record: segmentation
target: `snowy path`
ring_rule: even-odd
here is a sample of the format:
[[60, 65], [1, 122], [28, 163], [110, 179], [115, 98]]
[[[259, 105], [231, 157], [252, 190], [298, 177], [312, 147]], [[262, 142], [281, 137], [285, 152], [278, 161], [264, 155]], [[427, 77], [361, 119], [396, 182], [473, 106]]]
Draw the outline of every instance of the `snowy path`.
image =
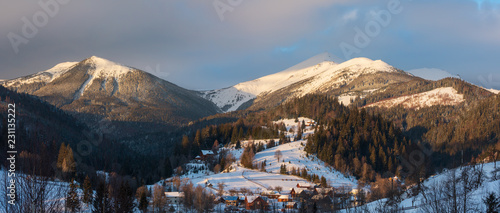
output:
[[243, 171], [242, 173], [242, 177], [247, 180], [263, 188], [264, 189], [266, 189], [271, 190], [271, 189], [270, 187], [266, 187], [266, 186], [257, 182], [252, 179], [250, 179], [244, 175], [246, 171]]

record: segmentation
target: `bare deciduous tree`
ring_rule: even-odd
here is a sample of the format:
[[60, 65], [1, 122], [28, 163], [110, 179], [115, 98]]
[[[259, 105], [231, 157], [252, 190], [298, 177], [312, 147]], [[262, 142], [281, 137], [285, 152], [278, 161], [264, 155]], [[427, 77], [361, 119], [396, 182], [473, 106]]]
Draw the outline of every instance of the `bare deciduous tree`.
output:
[[154, 187], [153, 196], [153, 208], [155, 212], [163, 212], [166, 205], [166, 199], [163, 186], [158, 184], [157, 183]]
[[218, 194], [216, 195], [221, 196], [224, 194], [224, 190], [225, 186], [224, 182], [220, 182], [218, 183], [217, 184], [217, 190], [218, 188], [217, 192]]
[[274, 154], [274, 156], [276, 159], [277, 157], [278, 163], [282, 157], [282, 152], [280, 150], [276, 150]]

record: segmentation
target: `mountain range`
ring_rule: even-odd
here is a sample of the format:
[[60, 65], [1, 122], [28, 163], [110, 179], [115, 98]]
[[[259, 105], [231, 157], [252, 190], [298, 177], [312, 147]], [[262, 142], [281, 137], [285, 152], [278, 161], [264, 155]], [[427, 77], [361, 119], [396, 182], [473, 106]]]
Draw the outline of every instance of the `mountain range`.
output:
[[[240, 83], [231, 87], [207, 91], [192, 91], [178, 86], [144, 71], [94, 56], [79, 62], [66, 62], [58, 64], [51, 69], [15, 79], [0, 82], [5, 87], [17, 92], [30, 94], [38, 97], [63, 110], [72, 114], [92, 128], [98, 128], [118, 139], [156, 132], [169, 131], [174, 127], [182, 126], [201, 118], [221, 113], [247, 109], [254, 110], [267, 109], [278, 105], [288, 100], [310, 94], [324, 94], [337, 97], [345, 106], [356, 100], [381, 93], [393, 87], [410, 82], [429, 82], [429, 81], [398, 69], [380, 60], [373, 60], [366, 58], [355, 58], [344, 62], [327, 53], [321, 53], [285, 70], [253, 80]], [[461, 96], [451, 87], [432, 94], [432, 104], [461, 103]], [[408, 101], [400, 100], [395, 102], [378, 104], [378, 106], [394, 106], [404, 102], [408, 105]], [[419, 103], [429, 98], [429, 94], [419, 95]], [[112, 125], [100, 125], [103, 121], [111, 121]], [[451, 98], [458, 100], [445, 101]]]

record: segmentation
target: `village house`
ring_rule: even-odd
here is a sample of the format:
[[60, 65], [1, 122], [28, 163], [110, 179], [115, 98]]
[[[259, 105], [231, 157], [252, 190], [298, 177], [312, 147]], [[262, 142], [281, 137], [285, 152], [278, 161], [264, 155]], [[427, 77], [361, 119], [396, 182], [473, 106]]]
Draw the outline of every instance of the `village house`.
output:
[[287, 202], [285, 206], [286, 209], [297, 209], [297, 203], [295, 202]]
[[317, 195], [318, 194], [330, 196], [333, 196], [333, 188], [316, 188], [314, 189]]
[[302, 195], [302, 197], [306, 196], [311, 195], [311, 197], [314, 192], [310, 190], [309, 190], [306, 188], [292, 188], [290, 191], [290, 196], [291, 194], [292, 198], [300, 198]]
[[280, 194], [274, 191], [270, 190], [268, 191], [262, 192], [261, 195], [266, 197], [270, 199], [276, 199], [281, 196], [280, 195]]
[[238, 196], [225, 196], [227, 197], [223, 197], [225, 201], [225, 204], [228, 206], [238, 206], [239, 199]]
[[295, 186], [298, 188], [302, 188], [311, 190], [315, 188], [315, 185], [310, 184], [306, 183], [299, 183]]
[[278, 197], [278, 202], [290, 202], [291, 200], [289, 196], [290, 195], [282, 195]]
[[165, 196], [166, 198], [167, 204], [172, 205], [178, 205], [182, 204], [182, 201], [184, 197], [184, 193], [182, 192], [165, 192]]
[[213, 151], [211, 150], [201, 150], [200, 153], [199, 158], [200, 156], [200, 160], [204, 161], [208, 159], [209, 157], [213, 157], [215, 155]]
[[268, 206], [267, 202], [260, 196], [246, 196], [245, 199], [245, 206], [247, 210], [267, 210]]
[[302, 190], [301, 192], [297, 194], [296, 198], [298, 198], [300, 202], [304, 202], [308, 200], [313, 196], [314, 192], [309, 190]]
[[351, 207], [352, 206], [356, 206], [363, 205], [364, 200], [361, 198], [366, 196], [365, 192], [362, 190], [356, 189], [352, 189], [350, 192]]

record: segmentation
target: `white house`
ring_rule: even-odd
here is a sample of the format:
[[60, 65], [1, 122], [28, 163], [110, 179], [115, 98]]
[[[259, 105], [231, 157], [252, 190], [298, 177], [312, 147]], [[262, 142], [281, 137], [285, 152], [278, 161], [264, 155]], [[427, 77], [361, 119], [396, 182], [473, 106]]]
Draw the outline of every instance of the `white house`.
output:
[[183, 202], [184, 194], [183, 192], [165, 192], [166, 200], [167, 198], [167, 203], [170, 204], [178, 205], [182, 203]]

